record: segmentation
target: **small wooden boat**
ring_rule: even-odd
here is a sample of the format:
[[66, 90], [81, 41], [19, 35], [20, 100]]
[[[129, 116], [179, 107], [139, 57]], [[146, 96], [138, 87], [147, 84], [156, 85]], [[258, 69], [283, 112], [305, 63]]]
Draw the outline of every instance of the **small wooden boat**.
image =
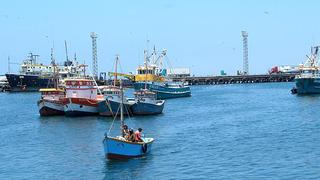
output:
[[105, 154], [108, 159], [126, 159], [130, 158], [141, 157], [145, 155], [151, 151], [152, 144], [154, 140], [153, 138], [143, 138], [144, 142], [129, 142], [125, 140], [126, 139], [121, 136], [116, 136], [118, 137], [106, 137], [103, 142], [104, 144], [104, 148]]
[[[104, 139], [103, 141], [105, 156], [110, 159], [123, 159], [139, 157], [143, 156], [147, 154], [151, 151], [152, 144], [155, 140], [152, 138], [142, 138], [143, 142], [132, 142], [128, 140], [126, 140], [123, 136], [119, 136], [113, 137], [108, 134], [107, 134]], [[121, 97], [122, 100], [120, 104], [120, 120], [121, 133], [122, 135], [124, 122], [123, 115], [123, 94]], [[120, 81], [120, 87], [121, 91], [123, 91], [122, 86]]]
[[157, 100], [156, 95], [157, 94], [146, 89], [142, 89], [142, 90], [137, 91], [133, 94], [135, 94], [135, 102], [137, 102], [133, 105], [132, 106], [132, 111], [134, 115], [146, 115], [161, 114], [163, 110], [165, 102], [165, 100]]

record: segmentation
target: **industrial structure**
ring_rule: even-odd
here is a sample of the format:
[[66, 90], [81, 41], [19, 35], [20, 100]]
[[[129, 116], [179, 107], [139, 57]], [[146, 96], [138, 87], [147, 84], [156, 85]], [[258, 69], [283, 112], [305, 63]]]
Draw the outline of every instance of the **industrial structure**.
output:
[[90, 36], [92, 39], [92, 73], [94, 78], [97, 79], [98, 77], [98, 69], [97, 54], [97, 34], [94, 32], [92, 32]]
[[249, 69], [248, 54], [248, 33], [246, 31], [242, 31], [243, 43], [243, 75], [249, 75]]
[[174, 77], [171, 79], [175, 82], [182, 82], [191, 85], [209, 85], [230, 84], [234, 84], [253, 83], [257, 83], [278, 82], [293, 82], [295, 77], [295, 74], [266, 74], [264, 75], [246, 75], [226, 76], [215, 76], [191, 77]]

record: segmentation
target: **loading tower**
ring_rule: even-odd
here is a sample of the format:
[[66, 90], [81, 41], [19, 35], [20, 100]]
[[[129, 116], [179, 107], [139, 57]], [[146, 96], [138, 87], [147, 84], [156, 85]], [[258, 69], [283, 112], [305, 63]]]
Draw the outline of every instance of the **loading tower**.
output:
[[92, 66], [93, 72], [92, 70], [93, 76], [96, 80], [98, 77], [98, 69], [97, 54], [97, 34], [94, 32], [92, 32], [90, 36], [92, 39]]
[[249, 69], [248, 54], [248, 33], [246, 31], [242, 31], [243, 43], [243, 74], [245, 75], [249, 75]]

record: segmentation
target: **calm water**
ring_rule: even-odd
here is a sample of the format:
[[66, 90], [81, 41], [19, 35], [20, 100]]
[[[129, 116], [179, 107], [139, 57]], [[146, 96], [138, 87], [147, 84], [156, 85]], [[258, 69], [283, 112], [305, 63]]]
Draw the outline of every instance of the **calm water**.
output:
[[[39, 93], [0, 93], [0, 179], [148, 179], [257, 179], [320, 179], [320, 96], [299, 96], [291, 95], [289, 91], [293, 84], [289, 83], [264, 84], [207, 86], [192, 86], [193, 97], [168, 100], [163, 114], [158, 116], [136, 117], [127, 120], [127, 124], [131, 127], [142, 127], [147, 135], [155, 138], [152, 151], [147, 157], [123, 161], [111, 161], [105, 159], [102, 144], [102, 140], [105, 132], [110, 126], [113, 119], [100, 117], [85, 117], [77, 118], [55, 117], [45, 118], [39, 116], [36, 103]], [[117, 133], [117, 127], [114, 132]]]

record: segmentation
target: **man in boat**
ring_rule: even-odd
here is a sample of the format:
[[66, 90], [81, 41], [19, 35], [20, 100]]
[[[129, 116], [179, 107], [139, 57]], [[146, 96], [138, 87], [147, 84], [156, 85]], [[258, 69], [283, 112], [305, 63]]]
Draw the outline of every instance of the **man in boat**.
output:
[[130, 128], [129, 133], [129, 134], [125, 137], [127, 141], [134, 142], [135, 142], [135, 134], [132, 128], [131, 130]]
[[135, 133], [135, 142], [143, 142], [143, 139], [142, 141], [141, 136], [142, 128], [138, 128], [138, 129]]
[[127, 125], [123, 125], [122, 132], [122, 136], [125, 137], [129, 134], [129, 130]]

